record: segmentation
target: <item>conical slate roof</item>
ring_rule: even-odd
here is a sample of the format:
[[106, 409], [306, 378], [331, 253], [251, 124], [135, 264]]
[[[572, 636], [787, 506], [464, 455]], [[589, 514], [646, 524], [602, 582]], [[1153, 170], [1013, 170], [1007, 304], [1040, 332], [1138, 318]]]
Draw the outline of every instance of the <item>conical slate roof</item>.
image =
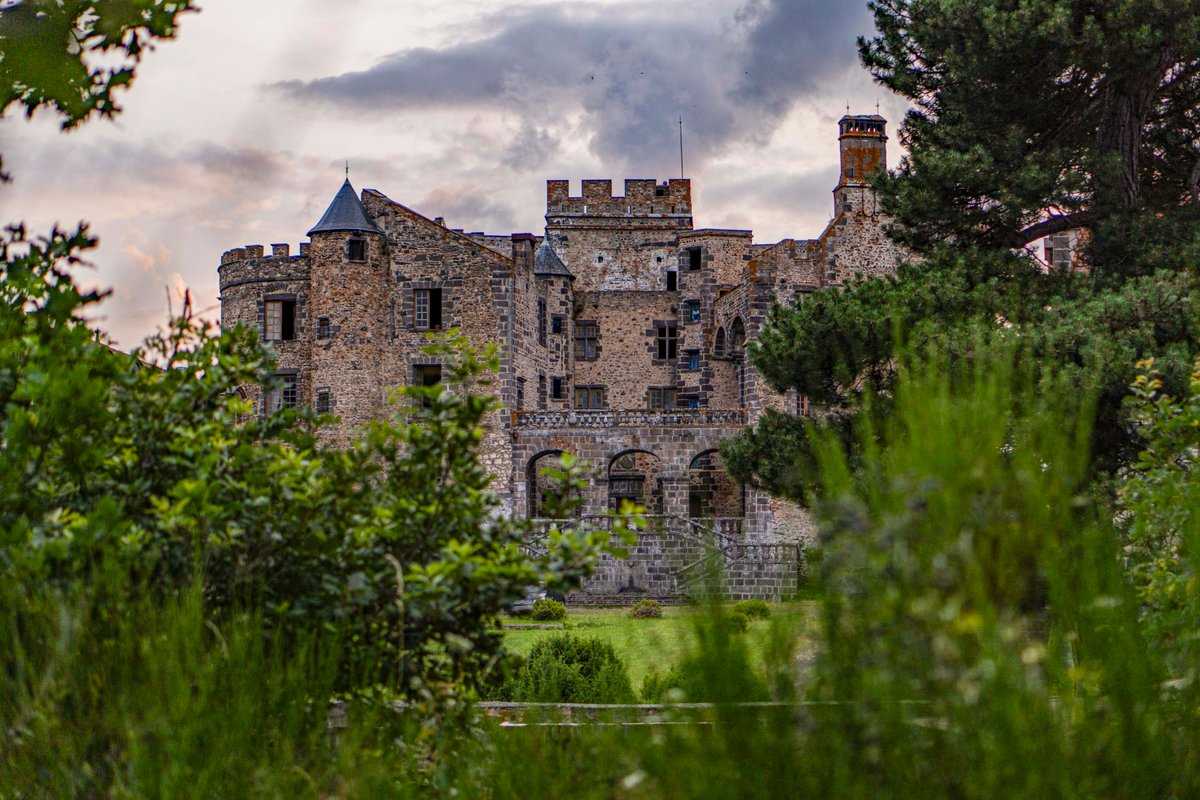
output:
[[557, 275], [569, 277], [574, 277], [569, 271], [548, 243], [548, 239], [543, 239], [542, 243], [536, 252], [534, 258], [534, 275]]
[[367, 215], [361, 201], [347, 178], [319, 222], [308, 232], [308, 236], [320, 232], [362, 232], [379, 234], [383, 232]]

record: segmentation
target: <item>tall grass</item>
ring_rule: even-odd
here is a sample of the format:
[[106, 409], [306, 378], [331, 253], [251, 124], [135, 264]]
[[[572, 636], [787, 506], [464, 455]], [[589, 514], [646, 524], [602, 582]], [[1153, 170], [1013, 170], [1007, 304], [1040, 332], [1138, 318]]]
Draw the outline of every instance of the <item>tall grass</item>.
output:
[[[336, 632], [303, 643], [286, 659], [265, 645], [260, 621], [250, 614], [212, 621], [195, 592], [156, 606], [114, 590], [67, 597], [33, 585], [5, 584], [0, 625], [0, 797], [222, 797], [923, 798], [1183, 798], [1200, 796], [1200, 696], [1194, 683], [1174, 678], [1159, 648], [1139, 620], [1139, 601], [1125, 573], [1112, 509], [1087, 486], [1090, 391], [1023, 368], [1017, 345], [980, 341], [969, 362], [930, 358], [907, 361], [891, 415], [859, 431], [866, 453], [853, 464], [831, 437], [821, 453], [822, 626], [816, 670], [798, 679], [787, 629], [779, 624], [758, 679], [779, 705], [746, 707], [746, 646], [713, 611], [688, 659], [690, 677], [715, 704], [698, 725], [502, 729], [473, 712], [452, 686], [430, 687], [426, 699], [400, 713], [379, 697], [350, 698], [344, 728], [327, 724], [340, 644]], [[695, 721], [669, 708], [664, 721]], [[1175, 502], [1196, 504], [1196, 494], [1174, 494]]]

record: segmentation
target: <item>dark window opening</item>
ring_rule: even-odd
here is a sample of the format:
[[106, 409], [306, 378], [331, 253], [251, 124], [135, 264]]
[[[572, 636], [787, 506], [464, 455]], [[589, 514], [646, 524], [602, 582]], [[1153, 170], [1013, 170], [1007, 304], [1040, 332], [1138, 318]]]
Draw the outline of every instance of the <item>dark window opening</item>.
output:
[[592, 322], [581, 322], [576, 324], [575, 347], [575, 354], [577, 358], [585, 360], [593, 360], [597, 358], [599, 329], [598, 323]]
[[525, 378], [518, 378], [516, 394], [516, 410], [523, 410], [524, 404], [524, 398]]
[[564, 382], [562, 377], [552, 377], [550, 385], [550, 393], [551, 399], [558, 400], [564, 399]]
[[656, 328], [656, 358], [660, 360], [674, 360], [678, 354], [677, 347], [678, 341], [676, 328], [672, 325], [663, 325]]
[[655, 196], [660, 197], [666, 196], [667, 192], [667, 187], [661, 186], [655, 186]]
[[564, 321], [563, 317], [558, 315], [551, 316], [551, 333], [555, 334], [559, 334], [563, 333]]
[[331, 322], [329, 317], [319, 317], [317, 321], [317, 326], [316, 335], [318, 339], [326, 339], [331, 338]]
[[701, 269], [702, 265], [702, 248], [691, 248], [688, 250], [689, 262], [689, 269], [693, 271]]
[[600, 386], [587, 386], [583, 387], [576, 387], [575, 392], [575, 407], [578, 409], [599, 409], [603, 407], [604, 393], [604, 388]]
[[667, 291], [677, 291], [678, 287], [678, 273], [672, 269], [666, 272], [666, 287]]
[[537, 331], [539, 344], [544, 347], [547, 343], [547, 310], [546, 301], [542, 299], [537, 299]]
[[723, 327], [718, 329], [715, 339], [714, 348], [714, 354], [718, 357], [724, 357], [726, 348], [726, 335]]
[[701, 321], [701, 309], [699, 301], [689, 301], [687, 304], [687, 321], [690, 323], [696, 323]]
[[539, 410], [545, 410], [547, 407], [547, 385], [546, 376], [543, 374], [539, 374], [538, 379], [538, 406]]
[[265, 302], [265, 325], [264, 338], [269, 341], [294, 340], [296, 329], [296, 300], [289, 299], [287, 300], [271, 300]]
[[363, 239], [352, 238], [348, 240], [347, 249], [348, 260], [358, 262], [366, 261], [367, 255], [367, 242]]
[[418, 330], [440, 330], [442, 326], [442, 289], [414, 289], [414, 328]]
[[316, 390], [316, 397], [315, 408], [316, 412], [322, 414], [331, 413], [333, 404], [331, 391], [326, 388]]
[[[442, 369], [440, 365], [417, 365], [413, 367], [413, 385], [419, 387], [431, 387], [440, 385], [442, 381]], [[428, 397], [421, 397], [421, 406], [425, 408], [429, 408], [433, 401]]]

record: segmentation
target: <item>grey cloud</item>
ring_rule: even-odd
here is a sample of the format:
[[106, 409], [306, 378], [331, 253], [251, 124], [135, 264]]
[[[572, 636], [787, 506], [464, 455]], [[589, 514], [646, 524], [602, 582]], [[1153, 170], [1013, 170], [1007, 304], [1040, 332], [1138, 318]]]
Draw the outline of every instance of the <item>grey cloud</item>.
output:
[[[279, 83], [272, 88], [300, 101], [349, 107], [362, 113], [490, 106], [513, 111], [525, 120], [508, 149], [507, 158], [534, 160], [552, 155], [557, 139], [582, 133], [596, 156], [649, 174], [672, 170], [677, 158], [677, 117], [683, 115], [688, 159], [692, 167], [737, 141], [764, 141], [795, 101], [818, 88], [823, 78], [842, 72], [856, 61], [855, 36], [871, 30], [865, 4], [840, 0], [750, 0], [736, 10], [698, 1], [684, 14], [675, 5], [656, 12], [639, 3], [580, 13], [576, 7], [548, 8], [491, 18], [489, 36], [439, 49], [411, 49], [392, 54], [367, 70], [317, 79]], [[580, 132], [569, 129], [566, 120], [581, 111]]]

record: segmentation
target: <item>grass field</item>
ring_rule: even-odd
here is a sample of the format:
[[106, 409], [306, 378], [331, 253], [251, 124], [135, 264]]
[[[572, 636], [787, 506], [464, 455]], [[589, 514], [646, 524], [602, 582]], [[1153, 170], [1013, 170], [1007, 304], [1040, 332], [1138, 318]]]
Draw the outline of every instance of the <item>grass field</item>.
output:
[[[567, 630], [576, 635], [597, 637], [610, 642], [627, 665], [632, 685], [638, 689], [646, 675], [652, 672], [664, 673], [671, 664], [684, 658], [694, 646], [696, 626], [704, 620], [705, 610], [689, 606], [667, 606], [661, 619], [632, 619], [626, 609], [569, 609], [567, 620], [560, 626], [545, 630], [505, 629], [504, 642], [509, 652], [525, 656], [539, 639]], [[745, 637], [758, 667], [773, 626], [781, 626], [794, 633], [795, 657], [801, 659], [808, 657], [814, 647], [817, 604], [810, 600], [791, 603], [773, 604], [771, 618], [752, 621]], [[527, 617], [504, 617], [505, 625], [535, 624]]]

